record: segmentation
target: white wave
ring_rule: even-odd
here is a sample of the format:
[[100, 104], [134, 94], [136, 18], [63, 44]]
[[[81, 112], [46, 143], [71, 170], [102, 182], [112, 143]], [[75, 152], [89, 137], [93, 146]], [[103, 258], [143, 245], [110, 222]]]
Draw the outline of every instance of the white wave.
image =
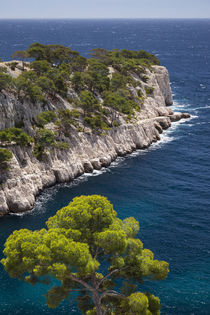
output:
[[[186, 122], [188, 122], [194, 119], [199, 117], [195, 115], [191, 115], [191, 117], [190, 118], [182, 119], [176, 122], [172, 122], [172, 124], [170, 128], [164, 131], [163, 132], [160, 136], [160, 140], [157, 142], [152, 144], [147, 150], [147, 151], [157, 149], [161, 147], [167, 143], [171, 142], [177, 139], [177, 138], [173, 136], [174, 131], [182, 124], [183, 124]], [[191, 124], [189, 125], [193, 126], [193, 124]]]
[[82, 175], [81, 176], [87, 177], [91, 177], [92, 175], [92, 173], [85, 173]]
[[172, 108], [175, 109], [184, 108], [188, 108], [192, 106], [193, 105], [186, 103], [188, 104], [184, 103], [184, 104], [177, 101], [174, 101], [173, 104]]
[[26, 215], [27, 214], [31, 214], [33, 212], [34, 208], [33, 209], [26, 212], [18, 213], [9, 213], [10, 216], [15, 216], [22, 217]]
[[210, 107], [210, 105], [207, 105], [203, 106], [194, 108], [194, 110], [205, 109], [209, 109]]
[[183, 108], [188, 107], [191, 105], [181, 104], [177, 104], [179, 103], [173, 105], [174, 110], [176, 108]]
[[14, 47], [19, 46], [23, 46], [23, 44], [18, 44], [20, 43], [16, 44], [11, 45]]
[[117, 157], [116, 160], [113, 161], [108, 168], [111, 169], [117, 167], [118, 167], [119, 164], [125, 160], [125, 157]]
[[[170, 128], [166, 130], [165, 129], [161, 135], [160, 133], [160, 140], [156, 142], [151, 144], [147, 149], [139, 149], [135, 151], [128, 155], [128, 157], [135, 157], [139, 156], [140, 155], [144, 155], [148, 152], [152, 150], [155, 150], [160, 148], [167, 143], [171, 142], [177, 139], [173, 134], [174, 132], [179, 126], [187, 121], [194, 119], [198, 117], [194, 115], [189, 118], [183, 119], [179, 121], [175, 122], [173, 122]], [[127, 155], [126, 157], [122, 157], [118, 158], [113, 162], [112, 163], [109, 168], [120, 166], [118, 165], [127, 158]], [[191, 126], [193, 125], [192, 123]]]
[[151, 147], [148, 148], [148, 151], [151, 150], [157, 149], [161, 147], [167, 143], [174, 141], [176, 138], [171, 136], [165, 132], [165, 133], [162, 134], [160, 140], [157, 142], [152, 144]]
[[137, 150], [133, 152], [129, 155], [132, 157], [136, 157], [135, 156], [139, 155], [139, 151], [141, 150]]
[[59, 186], [59, 184], [55, 186], [47, 189], [42, 192], [37, 198], [34, 206], [31, 210], [27, 210], [26, 212], [16, 213], [11, 213], [8, 215], [15, 216], [24, 217], [24, 216], [33, 214], [36, 215], [42, 213], [40, 212], [45, 212], [43, 205], [47, 203], [48, 201], [53, 199], [56, 193]]
[[206, 86], [204, 84], [200, 84], [200, 86], [202, 89], [206, 89]]
[[195, 125], [203, 125], [210, 124], [210, 122], [197, 122], [199, 123], [195, 123]]
[[102, 170], [94, 170], [93, 173], [90, 174], [93, 176], [98, 176], [102, 174], [108, 170], [105, 168], [100, 169]]

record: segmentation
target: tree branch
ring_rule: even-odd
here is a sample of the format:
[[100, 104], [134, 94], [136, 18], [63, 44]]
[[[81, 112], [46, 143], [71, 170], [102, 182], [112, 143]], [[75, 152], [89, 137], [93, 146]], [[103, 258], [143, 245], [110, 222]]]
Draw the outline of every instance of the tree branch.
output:
[[99, 247], [97, 247], [96, 250], [94, 257], [94, 259], [96, 259], [99, 251]]
[[99, 288], [101, 284], [102, 284], [105, 279], [109, 279], [107, 278], [109, 277], [113, 274], [117, 272], [121, 271], [121, 269], [115, 269], [109, 273], [101, 279], [97, 287], [98, 288]]
[[108, 290], [104, 292], [103, 292], [100, 297], [100, 302], [101, 304], [101, 300], [106, 296], [108, 296], [119, 297], [126, 298], [126, 296], [116, 291], [112, 290]]
[[95, 290], [94, 288], [84, 281], [71, 274], [68, 274], [67, 277], [68, 278], [76, 282], [81, 284], [82, 285], [87, 289], [92, 292], [96, 291]]

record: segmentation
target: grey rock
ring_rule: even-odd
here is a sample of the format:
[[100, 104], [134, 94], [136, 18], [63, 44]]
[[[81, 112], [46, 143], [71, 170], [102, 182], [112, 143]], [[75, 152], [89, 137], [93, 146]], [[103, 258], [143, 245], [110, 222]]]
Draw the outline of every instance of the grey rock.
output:
[[[148, 86], [153, 86], [154, 90], [151, 96], [145, 98], [144, 105], [140, 113], [136, 113], [136, 119], [131, 123], [126, 123], [124, 114], [119, 117], [120, 126], [108, 130], [105, 135], [97, 135], [89, 129], [89, 133], [79, 132], [73, 129], [68, 140], [71, 149], [67, 150], [52, 149], [46, 152], [44, 161], [40, 162], [33, 155], [33, 147], [27, 147], [11, 146], [10, 148], [14, 156], [10, 165], [10, 170], [6, 175], [0, 172], [0, 180], [2, 184], [0, 187], [0, 215], [4, 215], [10, 212], [19, 212], [26, 211], [32, 208], [35, 202], [35, 198], [45, 187], [49, 187], [55, 184], [70, 181], [85, 172], [91, 172], [95, 169], [100, 171], [101, 167], [106, 167], [120, 155], [122, 156], [132, 152], [136, 149], [143, 149], [160, 139], [159, 135], [163, 130], [170, 127], [171, 121], [175, 121], [182, 118], [189, 118], [189, 113], [173, 113], [172, 109], [165, 106], [173, 103], [168, 72], [166, 68], [159, 66], [153, 66], [151, 71], [146, 71], [149, 78]], [[24, 128], [30, 135], [34, 135], [32, 124], [38, 115], [44, 110], [53, 110], [56, 108], [72, 108], [71, 104], [57, 96], [57, 103], [48, 101], [44, 108], [42, 104], [32, 104], [28, 102], [21, 103], [11, 94], [4, 95], [0, 92], [0, 130], [24, 121]], [[71, 88], [68, 93], [70, 98], [74, 99], [78, 96]], [[50, 123], [47, 128], [54, 130], [54, 126]], [[134, 88], [131, 92], [135, 95], [137, 91]], [[141, 80], [136, 74], [134, 80]]]
[[94, 168], [93, 167], [91, 163], [89, 162], [91, 161], [85, 161], [83, 165], [84, 167], [84, 171], [87, 173], [92, 173]]
[[100, 170], [102, 166], [101, 165], [100, 160], [96, 158], [97, 159], [94, 159], [90, 161], [94, 169], [99, 170]]

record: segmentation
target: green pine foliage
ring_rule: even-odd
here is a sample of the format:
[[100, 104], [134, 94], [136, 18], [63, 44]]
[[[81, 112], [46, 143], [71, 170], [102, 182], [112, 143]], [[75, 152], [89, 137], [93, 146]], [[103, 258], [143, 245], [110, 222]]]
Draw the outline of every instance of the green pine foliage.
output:
[[4, 252], [5, 258], [0, 261], [11, 277], [21, 279], [31, 284], [41, 283], [52, 284], [46, 295], [47, 303], [50, 308], [55, 308], [65, 299], [72, 297], [76, 298], [79, 308], [83, 314], [92, 315], [100, 315], [104, 314], [113, 315], [138, 315], [160, 315], [160, 300], [149, 292], [140, 292], [141, 286], [145, 279], [156, 280], [164, 280], [167, 276], [169, 271], [167, 262], [154, 259], [154, 254], [148, 249], [144, 248], [139, 236], [139, 224], [133, 217], [122, 220], [118, 217], [111, 203], [104, 197], [96, 195], [76, 197], [65, 207], [60, 210], [46, 222], [47, 227], [40, 230], [33, 231], [26, 229], [15, 231], [6, 240]]
[[145, 87], [145, 89], [147, 96], [153, 95], [152, 94], [154, 90], [154, 88], [152, 87]]
[[1, 71], [0, 72], [0, 92], [2, 92], [2, 90], [7, 90], [7, 89], [12, 87], [13, 81], [12, 77], [6, 73]]
[[33, 139], [28, 135], [21, 129], [19, 128], [12, 127], [10, 128], [4, 129], [0, 131], [0, 142], [4, 143], [5, 144], [13, 142], [18, 145], [24, 146], [29, 145], [33, 142]]
[[80, 117], [80, 113], [76, 110], [62, 109], [58, 111], [58, 119], [56, 122], [56, 124], [59, 128], [60, 132], [61, 132], [66, 136], [68, 137], [73, 127], [78, 127], [78, 120]]
[[[87, 126], [98, 132], [120, 124], [120, 114], [123, 114], [124, 120], [128, 121], [135, 118], [136, 112], [139, 112], [144, 101], [143, 94], [143, 88], [147, 96], [153, 96], [153, 87], [146, 87], [141, 82], [148, 83], [147, 69], [151, 70], [151, 66], [160, 64], [159, 60], [153, 55], [142, 50], [136, 51], [131, 51], [126, 49], [120, 50], [116, 49], [109, 51], [105, 49], [101, 48], [92, 49], [90, 53], [91, 58], [87, 59], [83, 57], [77, 52], [68, 47], [60, 45], [44, 45], [40, 43], [32, 43], [26, 51], [17, 51], [12, 56], [22, 60], [23, 68], [17, 67], [23, 71], [17, 78], [12, 78], [1, 66], [0, 71], [0, 93], [4, 90], [12, 90], [21, 102], [29, 101], [35, 105], [38, 103], [46, 109], [48, 103], [58, 102], [61, 97], [77, 108], [80, 113], [76, 113], [72, 110], [61, 110], [60, 113], [53, 113], [49, 111], [45, 111], [39, 115], [36, 120], [37, 126], [43, 128], [47, 123], [52, 122], [56, 124], [60, 132], [67, 136], [73, 127], [84, 130], [86, 125]], [[139, 86], [138, 96], [131, 90]], [[16, 70], [17, 63], [12, 62], [13, 70]], [[27, 58], [33, 59], [30, 63], [24, 63]]]
[[8, 164], [11, 160], [13, 155], [12, 154], [10, 150], [2, 148], [0, 148], [0, 170], [8, 169]]
[[43, 112], [37, 116], [36, 121], [37, 121], [37, 125], [41, 127], [45, 127], [43, 126], [49, 123], [54, 122], [55, 122], [57, 118], [57, 116], [55, 112], [53, 111], [45, 111]]
[[[35, 143], [33, 153], [36, 158], [41, 161], [42, 161], [45, 155], [46, 151], [53, 148], [63, 150], [69, 150], [69, 144], [65, 142], [61, 142], [58, 138], [58, 137], [57, 133], [56, 133], [51, 130], [43, 128], [39, 128], [36, 133], [35, 139]], [[47, 113], [47, 117], [49, 117], [49, 112], [45, 112]]]

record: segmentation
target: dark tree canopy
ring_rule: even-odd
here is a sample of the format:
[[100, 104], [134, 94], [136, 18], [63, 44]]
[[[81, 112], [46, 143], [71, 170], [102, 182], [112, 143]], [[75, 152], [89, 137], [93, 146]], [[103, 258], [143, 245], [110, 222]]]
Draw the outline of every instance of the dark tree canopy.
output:
[[149, 250], [143, 248], [143, 244], [137, 236], [139, 232], [139, 223], [133, 218], [119, 219], [111, 203], [104, 197], [96, 195], [76, 197], [68, 206], [63, 208], [47, 221], [47, 228], [39, 231], [32, 231], [25, 229], [14, 231], [5, 244], [4, 254], [6, 257], [1, 262], [11, 277], [20, 278], [25, 277], [25, 281], [34, 284], [38, 282], [49, 283], [54, 278], [60, 281], [60, 286], [53, 286], [46, 295], [48, 306], [53, 308], [76, 292], [79, 309], [84, 313], [90, 315], [101, 315], [105, 314], [112, 315], [125, 314], [155, 315], [160, 314], [160, 300], [150, 293], [139, 292], [140, 286], [146, 278], [157, 280], [162, 280], [166, 278], [169, 270], [168, 263], [154, 259], [153, 253]]
[[75, 58], [79, 56], [79, 53], [70, 49], [69, 47], [66, 47], [62, 45], [45, 45], [38, 43], [32, 43], [27, 50], [27, 53], [29, 57], [33, 58], [38, 61], [43, 60], [45, 60], [52, 64], [60, 64], [64, 62], [68, 63], [69, 62], [73, 60]]

